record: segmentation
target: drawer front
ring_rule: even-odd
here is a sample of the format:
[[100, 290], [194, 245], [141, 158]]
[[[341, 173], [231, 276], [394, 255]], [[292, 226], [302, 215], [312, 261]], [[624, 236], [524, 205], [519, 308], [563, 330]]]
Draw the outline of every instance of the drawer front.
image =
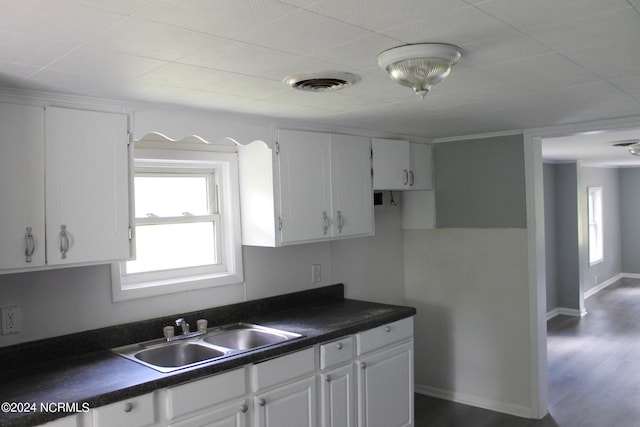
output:
[[41, 427], [77, 427], [78, 425], [78, 417], [77, 415], [74, 415], [70, 416], [46, 423]]
[[358, 356], [400, 341], [410, 339], [413, 335], [413, 318], [411, 317], [368, 330], [357, 334], [357, 354]]
[[323, 369], [329, 368], [337, 365], [349, 362], [353, 358], [354, 346], [354, 341], [352, 336], [347, 336], [329, 343], [322, 344], [320, 347], [320, 368]]
[[242, 397], [246, 394], [245, 379], [245, 370], [242, 368], [195, 381], [167, 389], [167, 416], [169, 420], [212, 406], [222, 403], [228, 400]]
[[296, 378], [313, 374], [315, 370], [315, 353], [314, 348], [309, 348], [298, 352], [253, 365], [252, 369], [253, 375], [252, 381], [253, 391], [259, 391], [284, 382], [290, 381]]
[[153, 393], [145, 395], [97, 408], [93, 410], [93, 422], [94, 427], [109, 427], [118, 425], [130, 427], [140, 427], [149, 425], [155, 422], [154, 411], [154, 402]]

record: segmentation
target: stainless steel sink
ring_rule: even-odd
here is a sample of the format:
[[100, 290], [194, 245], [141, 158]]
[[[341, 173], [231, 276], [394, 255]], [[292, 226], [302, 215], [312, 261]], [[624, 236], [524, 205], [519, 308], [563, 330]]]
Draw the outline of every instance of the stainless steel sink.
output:
[[171, 368], [185, 366], [200, 362], [206, 360], [217, 358], [226, 355], [225, 351], [205, 346], [190, 342], [179, 342], [138, 351], [133, 357], [149, 364], [165, 368]]
[[293, 339], [302, 337], [302, 335], [277, 329], [264, 327], [259, 325], [243, 323], [237, 323], [219, 327], [211, 328], [201, 335], [181, 340], [168, 342], [163, 340], [154, 340], [111, 349], [117, 354], [162, 372], [168, 372], [214, 361], [222, 358], [256, 349], [270, 346]]
[[201, 339], [206, 342], [221, 347], [236, 350], [249, 350], [261, 347], [272, 345], [300, 337], [301, 335], [285, 331], [249, 324], [239, 323], [221, 328], [206, 335]]

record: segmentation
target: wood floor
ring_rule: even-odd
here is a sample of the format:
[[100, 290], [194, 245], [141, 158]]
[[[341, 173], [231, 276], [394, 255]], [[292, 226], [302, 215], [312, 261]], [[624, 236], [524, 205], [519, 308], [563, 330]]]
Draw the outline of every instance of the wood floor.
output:
[[550, 427], [640, 427], [640, 279], [623, 279], [587, 299], [585, 303], [588, 314], [584, 318], [557, 316], [548, 323], [549, 413], [543, 420], [525, 419], [416, 394], [415, 399], [415, 427]]

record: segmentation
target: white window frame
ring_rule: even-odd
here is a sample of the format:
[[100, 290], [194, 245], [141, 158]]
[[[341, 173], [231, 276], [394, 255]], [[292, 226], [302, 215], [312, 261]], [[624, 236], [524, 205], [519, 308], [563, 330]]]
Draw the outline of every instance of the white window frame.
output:
[[587, 187], [588, 222], [588, 253], [590, 266], [604, 261], [603, 220], [603, 188], [599, 186], [597, 187]]
[[[173, 141], [169, 149], [151, 148], [134, 148], [135, 169], [147, 169], [151, 171], [166, 170], [192, 170], [196, 171], [211, 170], [215, 175], [214, 180], [217, 187], [216, 193], [220, 228], [219, 236], [220, 242], [218, 249], [218, 264], [180, 269], [126, 275], [126, 261], [112, 264], [112, 292], [114, 301], [120, 301], [164, 295], [180, 292], [243, 283], [243, 277], [238, 170], [238, 160], [237, 153], [212, 151], [211, 147], [203, 145], [203, 150], [194, 150], [191, 146], [186, 149], [179, 149]], [[135, 249], [135, 228], [132, 234]], [[135, 217], [130, 222], [135, 225]]]

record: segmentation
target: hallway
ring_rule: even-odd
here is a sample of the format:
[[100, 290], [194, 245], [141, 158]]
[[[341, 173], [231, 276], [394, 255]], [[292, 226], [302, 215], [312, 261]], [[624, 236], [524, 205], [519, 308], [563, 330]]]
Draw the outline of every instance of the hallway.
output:
[[416, 427], [597, 427], [630, 427], [640, 425], [640, 279], [623, 279], [587, 299], [585, 303], [588, 314], [582, 318], [563, 316], [558, 316], [548, 322], [549, 414], [542, 420], [525, 419], [416, 394]]

